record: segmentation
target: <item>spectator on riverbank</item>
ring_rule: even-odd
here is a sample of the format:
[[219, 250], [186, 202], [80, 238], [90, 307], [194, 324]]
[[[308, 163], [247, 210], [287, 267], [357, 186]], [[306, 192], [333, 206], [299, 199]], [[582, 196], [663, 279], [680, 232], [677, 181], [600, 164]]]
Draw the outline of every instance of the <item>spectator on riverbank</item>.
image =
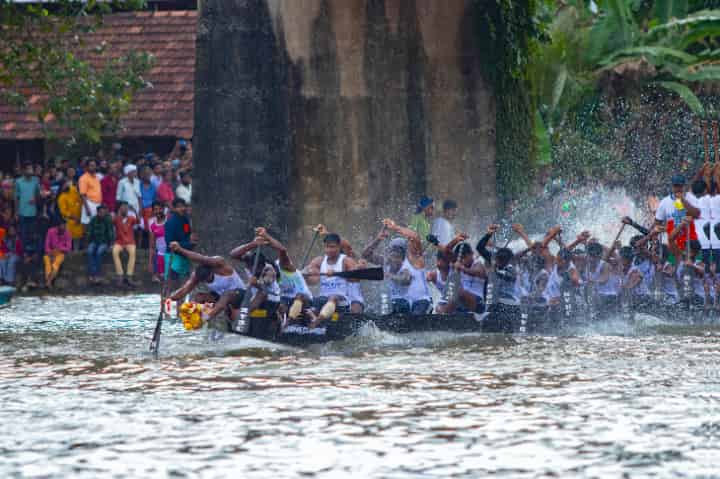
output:
[[22, 246], [15, 227], [12, 225], [6, 228], [0, 227], [0, 285], [5, 284], [15, 286], [17, 265], [22, 257]]
[[121, 201], [128, 206], [128, 214], [137, 218], [140, 218], [140, 198], [141, 194], [140, 187], [140, 182], [137, 178], [137, 168], [134, 164], [129, 164], [124, 167], [125, 178], [124, 176], [118, 183], [116, 198], [117, 202], [116, 205], [119, 211]]
[[154, 153], [149, 153], [151, 164], [151, 173], [150, 180], [153, 185], [156, 189], [160, 186], [163, 178], [163, 171], [164, 173], [162, 162], [156, 161]]
[[173, 190], [173, 177], [174, 175], [172, 169], [168, 169], [164, 171], [161, 182], [157, 189], [157, 201], [167, 208], [170, 208], [175, 197]]
[[155, 203], [157, 194], [156, 188], [151, 180], [152, 170], [148, 167], [146, 167], [142, 170], [140, 186], [143, 227], [144, 231], [149, 231], [149, 221], [153, 214], [153, 204]]
[[63, 221], [56, 226], [49, 228], [45, 240], [45, 254], [43, 258], [45, 278], [45, 284], [48, 289], [52, 289], [53, 284], [59, 273], [66, 254], [72, 250], [72, 238]]
[[85, 165], [85, 171], [78, 181], [78, 189], [83, 201], [83, 205], [81, 219], [82, 225], [87, 225], [96, 214], [97, 207], [102, 203], [102, 194], [101, 183], [97, 173], [97, 164], [95, 160], [89, 159]]
[[[125, 284], [136, 287], [138, 283], [134, 280], [134, 276], [136, 256], [136, 243], [134, 233], [134, 229], [138, 222], [138, 218], [129, 214], [129, 208], [127, 203], [123, 201], [118, 201], [118, 212], [113, 221], [115, 228], [115, 242], [112, 249], [112, 254], [116, 276], [116, 282], [118, 286]], [[126, 269], [123, 268], [122, 262], [120, 254], [124, 251], [128, 253], [128, 260]]]
[[104, 255], [110, 248], [113, 243], [114, 237], [114, 227], [113, 222], [108, 212], [108, 208], [104, 205], [100, 205], [97, 210], [97, 215], [92, 219], [87, 228], [87, 239], [88, 245], [87, 249], [88, 261], [88, 276], [90, 284], [98, 284], [102, 283], [102, 263]]
[[70, 232], [73, 242], [73, 250], [80, 250], [80, 242], [84, 233], [84, 228], [81, 222], [82, 199], [77, 189], [70, 180], [66, 180], [59, 195], [57, 197], [57, 205], [59, 214], [64, 222], [66, 222], [68, 231]]
[[157, 202], [153, 205], [153, 216], [150, 220], [149, 225], [149, 272], [153, 273], [153, 281], [160, 282], [160, 278], [164, 275], [164, 257], [166, 252], [165, 231], [165, 224], [167, 220], [165, 210], [166, 209], [164, 204]]
[[34, 174], [34, 166], [30, 163], [25, 163], [23, 170], [23, 176], [19, 177], [15, 182], [15, 194], [16, 204], [15, 211], [18, 218], [18, 222], [20, 237], [23, 245], [28, 245], [37, 232], [38, 224], [38, 212], [37, 205], [40, 193], [39, 182], [38, 178]]
[[117, 196], [118, 184], [120, 180], [120, 173], [122, 165], [120, 161], [114, 160], [109, 163], [107, 172], [101, 181], [102, 202], [107, 208], [110, 214], [114, 215], [116, 211]]
[[180, 175], [180, 183], [176, 189], [176, 197], [184, 200], [186, 205], [191, 205], [192, 193], [192, 178], [190, 172], [181, 172]]

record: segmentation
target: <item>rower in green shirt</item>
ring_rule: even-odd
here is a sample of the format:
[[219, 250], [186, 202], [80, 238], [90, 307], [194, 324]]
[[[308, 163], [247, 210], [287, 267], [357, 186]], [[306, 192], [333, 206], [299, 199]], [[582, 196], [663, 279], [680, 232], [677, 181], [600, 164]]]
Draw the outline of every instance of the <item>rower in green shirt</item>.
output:
[[427, 237], [431, 232], [431, 223], [434, 212], [434, 203], [433, 199], [427, 196], [423, 196], [418, 203], [416, 210], [416, 214], [412, 216], [409, 226], [409, 228], [416, 232], [421, 239], [424, 251], [427, 251], [428, 247]]

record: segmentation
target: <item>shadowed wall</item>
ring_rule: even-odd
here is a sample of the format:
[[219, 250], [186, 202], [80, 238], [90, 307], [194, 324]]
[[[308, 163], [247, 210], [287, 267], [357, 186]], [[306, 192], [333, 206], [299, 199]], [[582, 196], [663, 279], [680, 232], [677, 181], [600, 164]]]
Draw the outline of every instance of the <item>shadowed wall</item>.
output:
[[202, 5], [198, 36], [196, 86], [194, 220], [205, 250], [225, 254], [231, 245], [250, 238], [252, 226], [269, 223], [273, 232], [299, 246], [310, 238], [309, 227], [321, 221], [361, 246], [383, 216], [389, 215], [406, 222], [418, 197], [427, 192], [439, 202], [450, 196], [460, 202], [462, 222], [493, 215], [496, 209], [494, 108], [492, 94], [481, 79], [477, 64], [478, 51], [469, 22], [469, 0], [205, 0]]

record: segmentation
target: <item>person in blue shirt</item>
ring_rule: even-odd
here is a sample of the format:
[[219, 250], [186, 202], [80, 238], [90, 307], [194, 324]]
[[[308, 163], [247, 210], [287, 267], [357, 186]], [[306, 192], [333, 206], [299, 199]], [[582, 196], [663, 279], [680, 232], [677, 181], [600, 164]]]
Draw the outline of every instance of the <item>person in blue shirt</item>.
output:
[[19, 230], [21, 241], [25, 246], [32, 241], [37, 231], [38, 213], [38, 204], [40, 192], [39, 183], [39, 179], [34, 174], [34, 169], [32, 163], [24, 163], [23, 171], [23, 175], [16, 180], [15, 187], [16, 211], [18, 219]]
[[149, 231], [149, 222], [153, 215], [153, 204], [156, 202], [157, 192], [155, 185], [152, 183], [151, 178], [152, 170], [148, 167], [146, 167], [142, 170], [140, 186], [140, 194], [143, 223], [145, 231]]
[[[165, 238], [167, 246], [176, 241], [184, 250], [190, 250], [194, 249], [195, 241], [193, 237], [190, 221], [187, 215], [187, 204], [182, 198], [176, 198], [173, 202], [172, 212], [165, 224]], [[176, 290], [190, 273], [190, 263], [188, 259], [178, 254], [174, 254], [167, 250], [165, 258], [165, 265], [170, 265], [165, 267], [165, 272], [169, 285], [169, 290]]]

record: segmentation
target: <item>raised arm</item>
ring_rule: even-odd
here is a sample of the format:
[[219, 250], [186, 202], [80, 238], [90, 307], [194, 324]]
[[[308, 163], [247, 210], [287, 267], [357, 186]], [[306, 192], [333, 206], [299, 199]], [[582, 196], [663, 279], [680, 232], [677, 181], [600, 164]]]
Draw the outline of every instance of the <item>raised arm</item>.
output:
[[641, 234], [646, 235], [650, 233], [650, 230], [640, 225], [633, 220], [629, 217], [625, 216], [621, 220], [623, 224], [628, 225], [632, 227], [641, 233]]
[[578, 235], [574, 241], [566, 246], [567, 249], [571, 251], [578, 245], [582, 243], [585, 243], [590, 239], [591, 235], [589, 231], [583, 231]]
[[380, 254], [375, 251], [376, 249], [388, 236], [387, 230], [385, 226], [383, 227], [373, 241], [365, 247], [360, 256], [367, 261], [374, 264], [381, 265], [384, 263], [384, 257]]
[[230, 252], [231, 258], [236, 259], [242, 259], [245, 254], [257, 248], [262, 244], [259, 238], [255, 238], [253, 241], [235, 248]]
[[444, 245], [440, 245], [439, 248], [446, 256], [451, 259], [453, 250], [457, 245], [463, 242], [469, 238], [465, 233], [461, 233], [451, 240], [448, 244]]
[[492, 237], [499, 229], [499, 225], [495, 224], [490, 224], [487, 229], [487, 232], [478, 242], [476, 246], [476, 250], [481, 257], [489, 264], [492, 260], [492, 256], [490, 252], [487, 248], [487, 245]]
[[175, 253], [183, 256], [194, 263], [206, 265], [212, 267], [220, 267], [224, 265], [224, 259], [219, 256], [214, 256], [212, 257], [203, 255], [193, 251], [185, 249], [177, 242], [170, 242], [169, 248]]
[[544, 249], [548, 247], [551, 241], [552, 241], [561, 233], [562, 229], [560, 226], [556, 226], [549, 229], [545, 237], [541, 243], [541, 247]]
[[411, 229], [400, 226], [390, 219], [386, 219], [382, 221], [386, 228], [399, 234], [408, 240], [408, 260], [412, 263], [414, 267], [421, 269], [425, 267], [424, 262], [422, 242], [417, 232]]
[[524, 229], [522, 224], [517, 223], [512, 225], [512, 229], [526, 244], [528, 249], [532, 248], [534, 243], [529, 237]]
[[417, 232], [412, 229], [400, 226], [390, 219], [384, 219], [383, 224], [387, 229], [395, 232], [402, 236], [410, 241], [415, 240], [420, 241], [420, 239]]
[[287, 249], [282, 243], [270, 235], [264, 227], [259, 227], [255, 230], [257, 237], [261, 238], [266, 241], [268, 245], [278, 253], [278, 257], [280, 268], [285, 271], [290, 272], [296, 271], [296, 267], [291, 260], [288, 254]]

